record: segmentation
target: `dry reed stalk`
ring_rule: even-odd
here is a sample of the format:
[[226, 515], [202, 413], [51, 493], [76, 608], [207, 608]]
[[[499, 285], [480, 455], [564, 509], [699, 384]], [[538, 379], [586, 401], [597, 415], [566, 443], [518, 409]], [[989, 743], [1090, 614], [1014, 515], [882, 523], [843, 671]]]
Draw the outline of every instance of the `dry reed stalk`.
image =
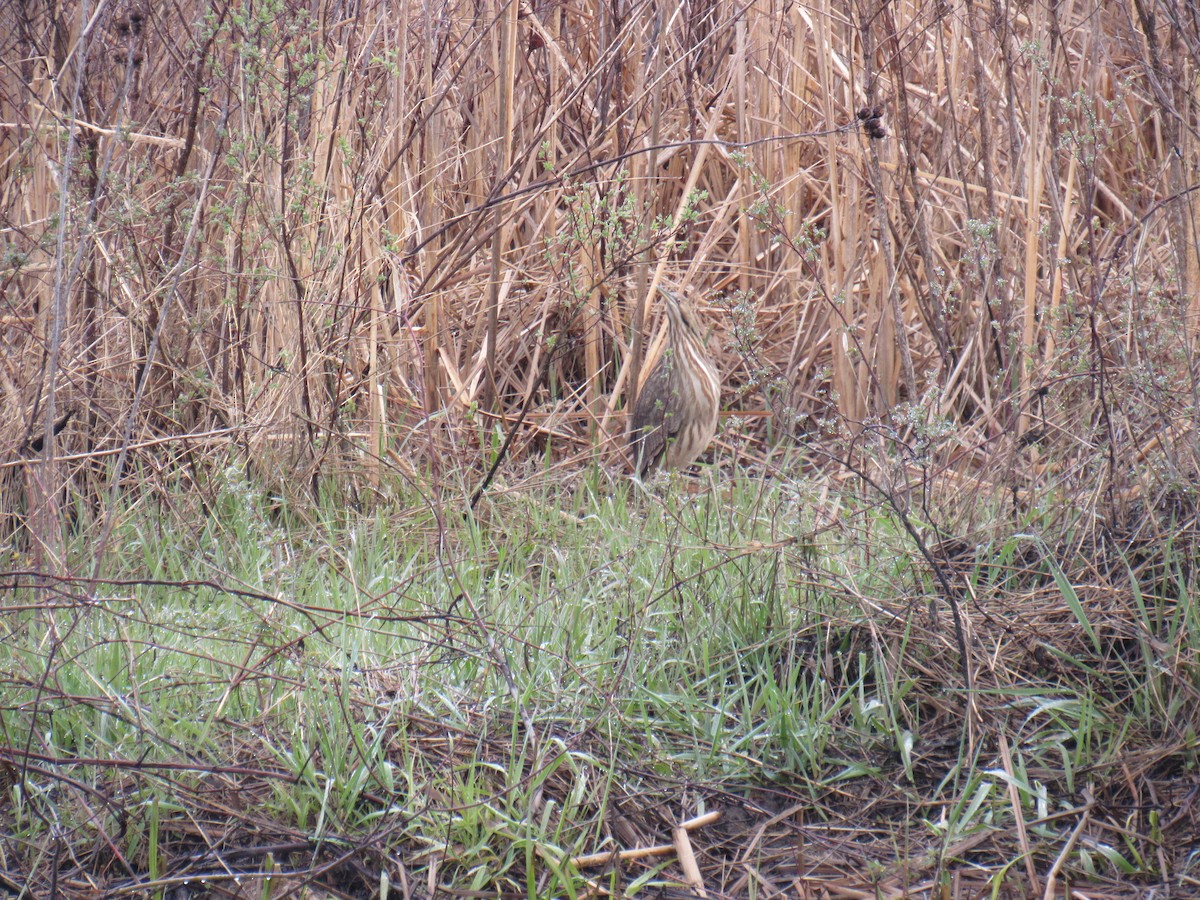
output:
[[[867, 391], [862, 367], [868, 363], [869, 352], [866, 348], [859, 354], [861, 334], [850, 335], [851, 330], [857, 331], [857, 322], [860, 311], [853, 285], [857, 275], [856, 264], [861, 249], [859, 244], [860, 206], [859, 182], [847, 171], [854, 159], [845, 160], [843, 142], [839, 136], [829, 135], [824, 142], [825, 166], [830, 187], [828, 215], [828, 240], [821, 246], [829, 267], [830, 293], [843, 308], [842, 327], [835, 330], [831, 350], [833, 361], [831, 379], [841, 417], [855, 429], [868, 413]], [[835, 20], [831, 0], [825, 0], [812, 22], [816, 45], [818, 81], [825, 121], [836, 122], [835, 101], [840, 98], [839, 108], [855, 107], [854, 99], [846, 80], [833, 64], [836, 57], [837, 36], [829, 24]]]
[[[45, 446], [42, 460], [25, 462], [22, 475], [28, 527], [35, 561], [48, 557], [51, 571], [59, 571], [61, 564], [62, 530], [57, 497], [62, 486], [52, 454], [53, 441]], [[18, 202], [23, 216], [32, 222], [51, 222], [57, 218], [56, 208], [65, 208], [66, 186], [61, 174], [46, 166], [38, 166], [33, 169], [29, 194], [18, 198], [12, 197], [12, 186], [6, 192], [9, 203]], [[29, 379], [13, 372], [20, 385], [19, 389], [7, 391], [12, 415], [4, 417], [15, 425], [9, 439], [12, 444], [23, 443], [44, 428], [50, 404], [42, 402], [49, 392], [50, 384], [38, 384], [35, 397], [29, 397]], [[52, 286], [38, 283], [43, 280], [36, 274], [18, 276], [17, 289], [33, 290], [38, 296], [35, 314], [20, 317], [33, 325], [28, 338], [38, 346], [48, 348], [52, 345], [55, 294]], [[52, 114], [51, 102], [57, 105], [50, 79], [40, 78], [31, 92], [32, 128], [40, 132], [41, 121]], [[58, 252], [45, 260], [45, 271], [58, 280], [62, 253]], [[57, 156], [47, 136], [33, 143], [48, 159]], [[43, 357], [51, 384], [60, 378], [59, 366]], [[66, 146], [73, 146], [75, 114], [68, 118]], [[60, 222], [60, 229], [67, 229], [69, 221]], [[18, 421], [23, 423], [20, 433], [16, 428]], [[58, 316], [66, 312], [58, 306]]]
[[[438, 362], [439, 350], [442, 343], [442, 295], [440, 291], [432, 291], [426, 298], [424, 306], [423, 412], [427, 418], [444, 404], [445, 374]], [[428, 173], [436, 167], [443, 152], [444, 138], [443, 114], [439, 104], [428, 116], [423, 140], [419, 145], [419, 156], [414, 167], [420, 181], [420, 191], [415, 191], [417, 208], [425, 213], [421, 223], [421, 244], [425, 244], [424, 232], [433, 225], [425, 220], [435, 208], [436, 196], [434, 190], [436, 180]], [[422, 55], [421, 71], [422, 75], [421, 96], [428, 98], [436, 96], [432, 53], [427, 52]], [[418, 254], [416, 262], [429, 270], [431, 261], [439, 256], [442, 245], [440, 235], [434, 234], [431, 242]], [[426, 17], [424, 41], [427, 47], [437, 46], [432, 36], [433, 23], [431, 17]]]
[[[1069, 161], [1065, 183], [1062, 189], [1064, 193], [1061, 205], [1059, 238], [1056, 246], [1055, 261], [1062, 260], [1067, 257], [1072, 231], [1069, 224], [1074, 221], [1075, 203], [1075, 190], [1077, 174], [1077, 160], [1073, 155]], [[1045, 332], [1044, 360], [1048, 369], [1054, 363], [1056, 346], [1056, 323], [1061, 305], [1063, 286], [1063, 267], [1055, 262], [1047, 315], [1048, 326]]]
[[[635, 31], [634, 59], [643, 59], [651, 52], [653, 68], [649, 74], [649, 107], [646, 136], [643, 142], [644, 153], [634, 158], [631, 164], [631, 191], [644, 234], [652, 231], [654, 206], [651, 199], [656, 195], [653, 181], [657, 172], [658, 151], [663, 125], [663, 71], [665, 55], [662, 38], [663, 7], [657, 7], [646, 27]], [[625, 409], [630, 410], [635, 407], [640, 384], [644, 352], [647, 304], [653, 260], [653, 248], [647, 244], [637, 261], [629, 329], [629, 389], [626, 393]], [[635, 67], [634, 96], [645, 96], [647, 75], [643, 67]], [[647, 30], [652, 32], [653, 40], [645, 41]]]
[[[1043, 181], [1043, 160], [1047, 151], [1044, 135], [1047, 131], [1042, 112], [1043, 74], [1039, 66], [1032, 74], [1029, 99], [1032, 114], [1028, 118], [1028, 129], [1025, 151], [1027, 201], [1024, 232], [1023, 301], [1021, 344], [1018, 348], [1020, 371], [1017, 401], [1020, 411], [1015, 426], [1015, 434], [1019, 437], [1028, 430], [1028, 407], [1024, 401], [1031, 396], [1030, 388], [1035, 362], [1034, 358], [1038, 316], [1037, 299], [1041, 221], [1040, 213]], [[1032, 12], [1031, 30], [1035, 41], [1042, 42], [1047, 39], [1043, 21], [1044, 10], [1036, 7]]]
[[[495, 167], [495, 191], [500, 192], [506, 183], [513, 154], [513, 96], [516, 74], [517, 0], [499, 0], [500, 6], [498, 17], [500, 22], [497, 52], [498, 59], [497, 70], [498, 105], [497, 132], [499, 136], [499, 147]], [[498, 402], [496, 382], [496, 347], [504, 250], [507, 243], [506, 227], [503, 209], [497, 205], [491, 254], [491, 272], [489, 280], [484, 370], [486, 374], [483, 406], [495, 409]]]
[[[872, 255], [872, 266], [876, 273], [873, 296], [880, 298], [875, 312], [879, 325], [873, 331], [874, 358], [873, 395], [876, 403], [871, 413], [886, 416], [899, 400], [898, 376], [902, 375], [908, 403], [917, 403], [919, 396], [897, 270], [878, 152], [871, 145], [871, 153], [863, 161], [874, 197], [878, 252]], [[897, 43], [892, 13], [885, 5], [880, 10], [880, 24], [884, 31], [883, 44], [900, 100], [900, 106], [904, 106], [907, 75]], [[864, 74], [869, 85], [875, 81], [874, 30], [869, 23], [859, 28], [863, 47]], [[912, 218], [917, 248], [925, 264], [925, 272], [931, 269], [925, 217], [918, 212]], [[939, 304], [929, 304], [934, 334], [940, 348], [946, 344], [944, 319]], [[905, 291], [913, 320], [921, 318], [923, 291], [919, 285]], [[876, 98], [875, 91], [867, 90], [868, 117]], [[906, 208], [902, 192], [897, 199], [902, 213]]]
[[[735, 38], [734, 55], [737, 61], [734, 72], [735, 120], [735, 134], [738, 142], [749, 143], [751, 131], [748, 119], [751, 108], [751, 101], [746, 78], [746, 64], [748, 36], [748, 24], [746, 18], [739, 18], [735, 27]], [[739, 214], [736, 218], [737, 233], [733, 243], [737, 249], [737, 290], [745, 296], [750, 292], [750, 277], [754, 247], [751, 224], [746, 216]], [[747, 185], [744, 171], [737, 174], [730, 194], [736, 198], [737, 209], [744, 209], [753, 203], [753, 188]]]
[[[576, 252], [577, 260], [575, 267], [580, 281], [570, 289], [573, 296], [571, 303], [572, 308], [578, 307], [583, 331], [583, 404], [594, 420], [600, 393], [599, 383], [601, 362], [601, 285], [604, 281], [604, 264], [600, 256], [603, 247], [599, 239], [589, 244], [582, 244]], [[608, 203], [599, 191], [589, 192], [588, 205], [597, 210], [604, 209]], [[603, 434], [590, 429], [589, 438], [594, 442], [602, 438]]]

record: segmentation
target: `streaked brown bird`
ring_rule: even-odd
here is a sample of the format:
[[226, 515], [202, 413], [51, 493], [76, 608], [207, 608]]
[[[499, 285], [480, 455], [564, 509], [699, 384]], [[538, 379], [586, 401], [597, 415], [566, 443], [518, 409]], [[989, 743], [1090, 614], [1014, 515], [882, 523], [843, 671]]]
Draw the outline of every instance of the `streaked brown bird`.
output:
[[687, 466], [707, 448], [716, 431], [720, 391], [720, 382], [716, 367], [708, 354], [704, 330], [695, 310], [688, 302], [660, 286], [665, 299], [668, 319], [668, 338], [662, 354], [639, 392], [632, 419], [631, 448], [637, 475], [643, 477], [662, 464], [671, 469]]

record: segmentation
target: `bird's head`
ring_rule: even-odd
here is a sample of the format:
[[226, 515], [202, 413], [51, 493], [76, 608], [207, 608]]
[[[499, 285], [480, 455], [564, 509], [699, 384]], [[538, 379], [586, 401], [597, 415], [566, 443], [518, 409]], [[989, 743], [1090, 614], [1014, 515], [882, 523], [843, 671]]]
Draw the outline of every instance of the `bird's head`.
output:
[[706, 333], [703, 323], [694, 307], [687, 299], [660, 285], [659, 289], [666, 301], [666, 308], [671, 329], [676, 333], [676, 340], [692, 339], [702, 347], [706, 345]]

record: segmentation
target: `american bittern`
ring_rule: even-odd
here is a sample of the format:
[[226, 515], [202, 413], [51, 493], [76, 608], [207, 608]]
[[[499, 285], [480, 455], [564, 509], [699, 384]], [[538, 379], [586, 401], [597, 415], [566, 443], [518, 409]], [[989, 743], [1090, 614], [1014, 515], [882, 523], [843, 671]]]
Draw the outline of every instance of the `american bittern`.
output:
[[687, 301], [660, 287], [665, 298], [668, 318], [668, 339], [661, 356], [639, 391], [632, 419], [631, 448], [637, 474], [641, 478], [661, 464], [670, 467], [685, 467], [707, 448], [716, 430], [720, 389], [718, 373], [707, 351], [704, 331], [695, 311]]

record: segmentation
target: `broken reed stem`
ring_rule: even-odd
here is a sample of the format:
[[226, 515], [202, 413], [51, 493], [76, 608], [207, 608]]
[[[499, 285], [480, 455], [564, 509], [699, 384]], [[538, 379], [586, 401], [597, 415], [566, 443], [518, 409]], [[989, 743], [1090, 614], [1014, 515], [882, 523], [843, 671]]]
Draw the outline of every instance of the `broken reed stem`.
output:
[[707, 897], [701, 873], [689, 839], [688, 830], [678, 825], [673, 831], [674, 847], [684, 874], [684, 880], [699, 897]]
[[[677, 843], [664, 845], [590, 854], [571, 858], [571, 865], [578, 869], [587, 868], [607, 864], [615, 860], [627, 861], [669, 854], [678, 850]], [[720, 810], [714, 810], [676, 825], [672, 832], [676, 835], [681, 832], [685, 835], [690, 831], [717, 821], [721, 815]], [[695, 860], [693, 854], [692, 859], [693, 865]]]

